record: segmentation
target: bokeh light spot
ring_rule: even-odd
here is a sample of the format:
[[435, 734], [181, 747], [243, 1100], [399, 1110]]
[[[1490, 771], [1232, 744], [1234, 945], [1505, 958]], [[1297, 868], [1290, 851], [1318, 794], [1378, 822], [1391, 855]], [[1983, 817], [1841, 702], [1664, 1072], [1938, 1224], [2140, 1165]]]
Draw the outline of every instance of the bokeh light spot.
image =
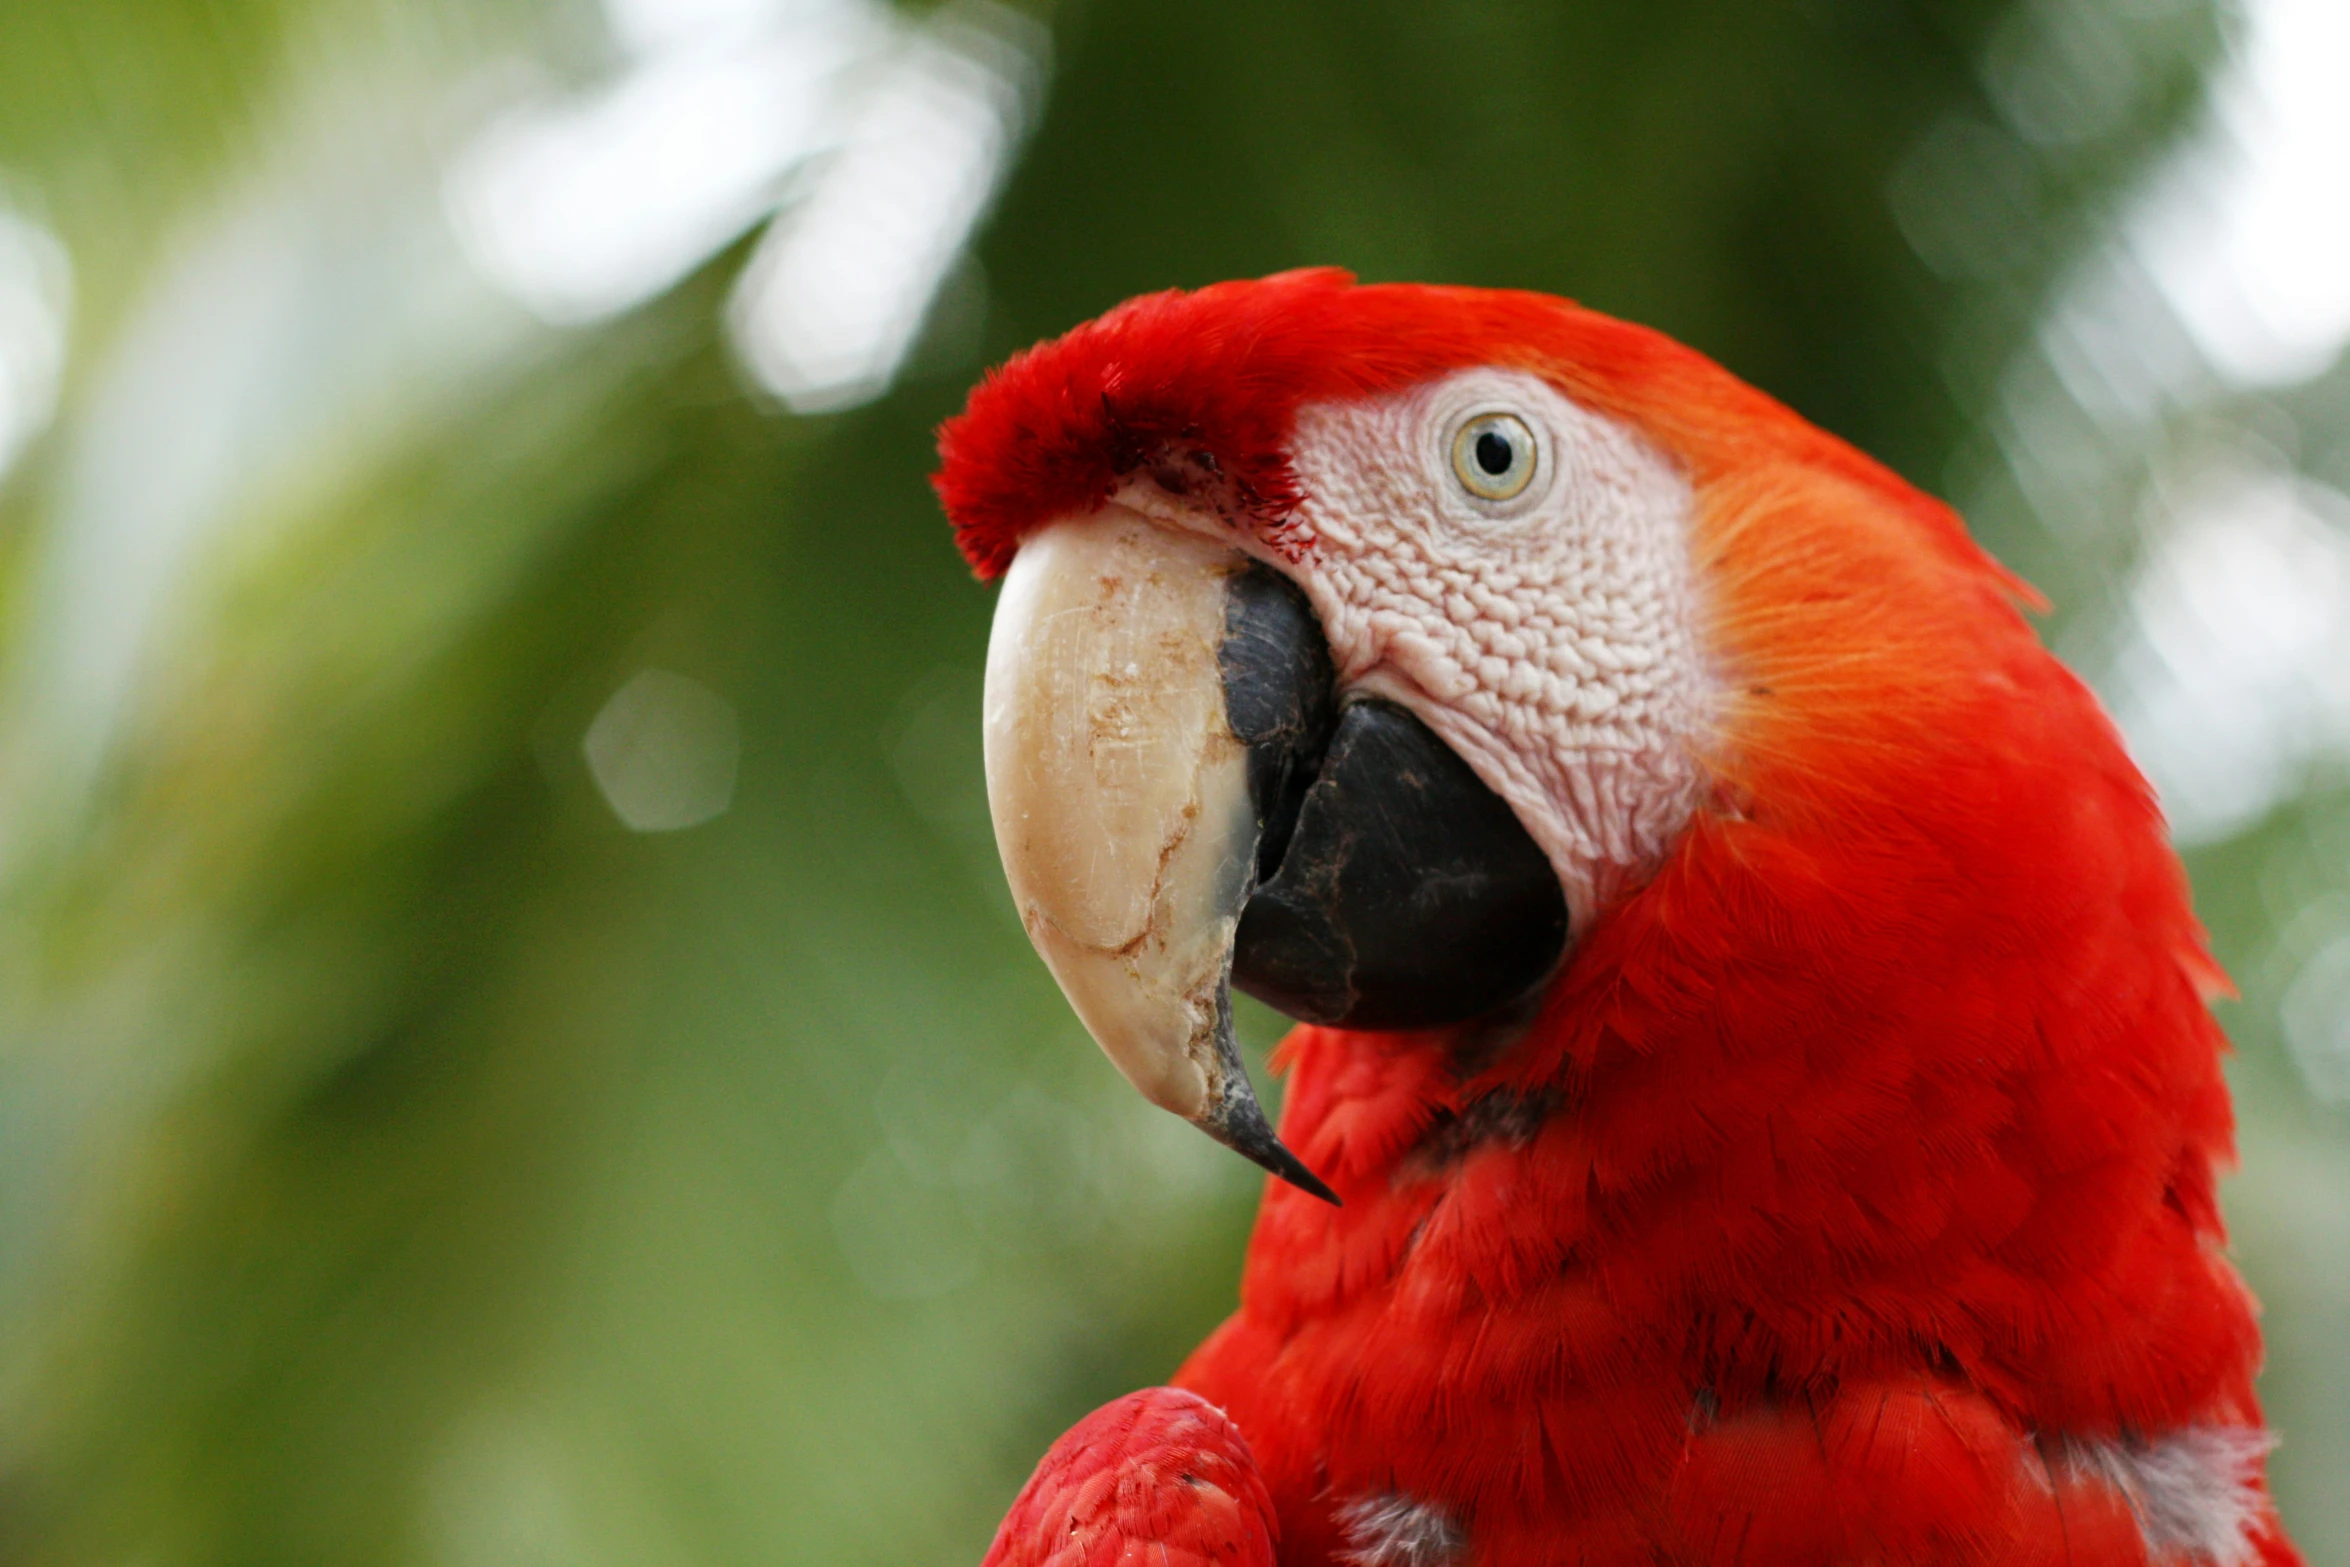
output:
[[71, 294], [71, 269], [63, 245], [47, 230], [0, 205], [0, 474], [7, 470], [26, 444], [47, 425], [54, 411], [64, 365]]
[[2319, 951], [2301, 969], [2284, 994], [2280, 1010], [2287, 1042], [2313, 1094], [2331, 1104], [2350, 1104], [2350, 932], [2345, 932]]
[[671, 671], [647, 668], [621, 687], [605, 704], [587, 729], [582, 748], [592, 776], [616, 816], [633, 831], [650, 833], [690, 828], [724, 813], [732, 802], [739, 761], [739, 729], [733, 705], [701, 683]]

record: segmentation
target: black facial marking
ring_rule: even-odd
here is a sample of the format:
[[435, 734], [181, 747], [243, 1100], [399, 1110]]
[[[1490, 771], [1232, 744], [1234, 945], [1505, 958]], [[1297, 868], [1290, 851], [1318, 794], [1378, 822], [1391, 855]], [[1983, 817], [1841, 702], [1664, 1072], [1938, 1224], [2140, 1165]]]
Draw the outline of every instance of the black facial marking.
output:
[[1431, 1173], [1449, 1167], [1481, 1146], [1497, 1142], [1516, 1149], [1525, 1147], [1561, 1107], [1564, 1095], [1555, 1090], [1521, 1093], [1499, 1090], [1483, 1094], [1458, 1110], [1440, 1113], [1432, 1122], [1413, 1151], [1413, 1164]]

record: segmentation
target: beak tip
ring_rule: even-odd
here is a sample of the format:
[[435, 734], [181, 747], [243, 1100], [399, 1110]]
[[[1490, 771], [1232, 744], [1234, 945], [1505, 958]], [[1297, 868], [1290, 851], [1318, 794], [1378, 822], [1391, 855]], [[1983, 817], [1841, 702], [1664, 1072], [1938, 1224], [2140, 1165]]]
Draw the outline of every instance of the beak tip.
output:
[[1342, 1199], [1309, 1168], [1283, 1147], [1281, 1151], [1286, 1160], [1286, 1166], [1274, 1169], [1274, 1173], [1298, 1189], [1335, 1207], [1343, 1207]]
[[1193, 1122], [1212, 1137], [1288, 1184], [1334, 1206], [1344, 1206], [1335, 1192], [1275, 1135], [1243, 1077], [1241, 1092], [1227, 1092], [1219, 1106]]

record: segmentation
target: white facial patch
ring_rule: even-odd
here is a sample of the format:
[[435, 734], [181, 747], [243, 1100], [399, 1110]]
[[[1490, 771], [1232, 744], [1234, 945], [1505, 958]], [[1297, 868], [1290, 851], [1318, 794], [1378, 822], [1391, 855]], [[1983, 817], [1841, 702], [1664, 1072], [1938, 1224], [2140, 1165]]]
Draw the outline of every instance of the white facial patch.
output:
[[[1575, 405], [1532, 374], [1480, 368], [1381, 400], [1315, 405], [1300, 410], [1291, 457], [1308, 499], [1294, 519], [1312, 538], [1300, 560], [1280, 564], [1307, 592], [1328, 636], [1343, 687], [1391, 698], [1426, 722], [1509, 804], [1555, 865], [1578, 925], [1671, 848], [1699, 799], [1695, 743], [1713, 694], [1699, 649], [1689, 531], [1693, 492], [1674, 464], [1637, 433]], [[1530, 434], [1531, 454], [1508, 448]]]
[[2268, 1432], [2238, 1427], [2192, 1426], [2153, 1438], [2065, 1442], [2062, 1457], [2069, 1466], [2092, 1474], [2120, 1492], [2135, 1515], [2150, 1558], [2160, 1562], [2189, 1561], [2201, 1567], [2246, 1567], [2254, 1555], [2253, 1532], [2266, 1507], [2259, 1483], [2262, 1459], [2274, 1444]]
[[1352, 1567], [1455, 1567], [1464, 1557], [1464, 1542], [1460, 1532], [1441, 1509], [1399, 1494], [1390, 1493], [1356, 1499], [1338, 1509], [1336, 1516], [1346, 1543], [1340, 1555]]

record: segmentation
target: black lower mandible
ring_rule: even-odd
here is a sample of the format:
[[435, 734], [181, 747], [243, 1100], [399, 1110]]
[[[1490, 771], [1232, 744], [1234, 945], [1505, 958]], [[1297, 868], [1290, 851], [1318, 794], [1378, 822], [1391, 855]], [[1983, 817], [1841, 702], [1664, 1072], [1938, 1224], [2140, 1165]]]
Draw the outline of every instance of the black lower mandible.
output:
[[1236, 936], [1233, 983], [1278, 1010], [1305, 1021], [1370, 1029], [1407, 1029], [1467, 1021], [1523, 997], [1553, 972], [1566, 945], [1569, 921], [1564, 897], [1550, 862], [1508, 806], [1415, 715], [1382, 699], [1357, 699], [1344, 705], [1280, 858], [1244, 908]]

